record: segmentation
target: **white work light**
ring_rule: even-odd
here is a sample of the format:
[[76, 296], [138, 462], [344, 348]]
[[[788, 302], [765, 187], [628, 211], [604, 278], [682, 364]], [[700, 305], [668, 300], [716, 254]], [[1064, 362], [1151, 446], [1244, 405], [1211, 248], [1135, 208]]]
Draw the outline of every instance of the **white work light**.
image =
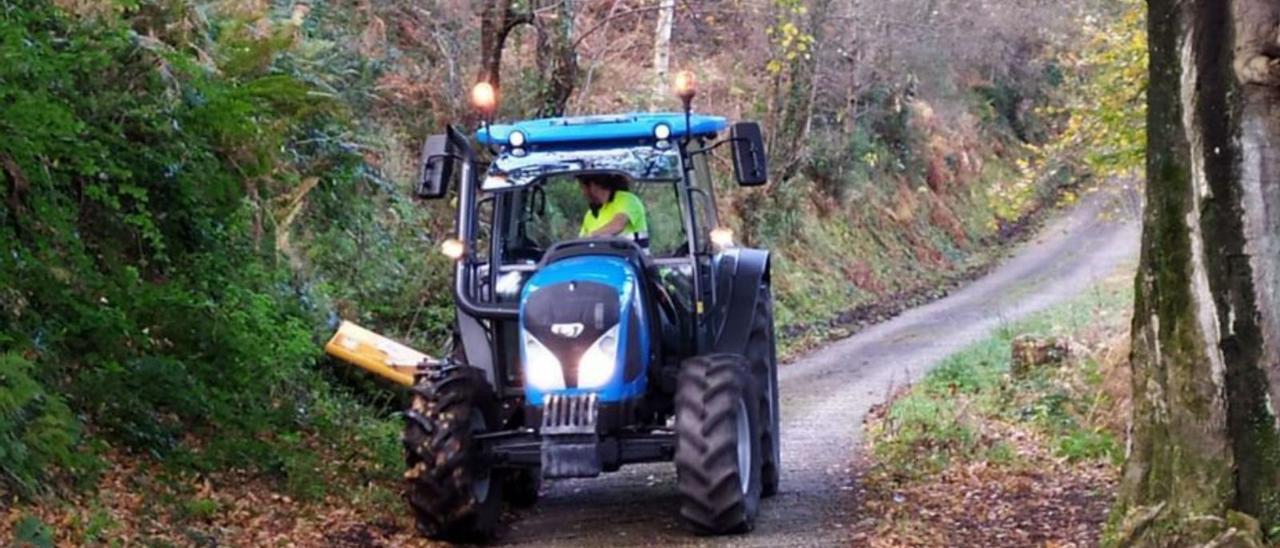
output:
[[654, 128], [654, 137], [660, 141], [664, 141], [670, 138], [672, 133], [671, 128], [667, 123], [659, 123]]
[[440, 250], [448, 258], [455, 260], [462, 258], [465, 253], [465, 247], [464, 243], [456, 239], [450, 238], [441, 243]]
[[726, 249], [734, 246], [734, 233], [732, 229], [723, 227], [718, 227], [710, 231], [710, 240], [720, 249]]
[[508, 139], [510, 146], [517, 148], [523, 147], [527, 141], [527, 137], [524, 132], [518, 130], [510, 132]]

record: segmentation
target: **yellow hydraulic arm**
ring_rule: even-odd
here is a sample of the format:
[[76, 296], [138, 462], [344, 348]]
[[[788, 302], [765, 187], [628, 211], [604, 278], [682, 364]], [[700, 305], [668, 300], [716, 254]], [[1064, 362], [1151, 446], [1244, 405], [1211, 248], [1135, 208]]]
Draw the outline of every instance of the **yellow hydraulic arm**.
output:
[[327, 353], [339, 359], [404, 386], [413, 386], [413, 374], [419, 364], [429, 358], [425, 354], [363, 328], [353, 323], [344, 321], [338, 330], [324, 348]]

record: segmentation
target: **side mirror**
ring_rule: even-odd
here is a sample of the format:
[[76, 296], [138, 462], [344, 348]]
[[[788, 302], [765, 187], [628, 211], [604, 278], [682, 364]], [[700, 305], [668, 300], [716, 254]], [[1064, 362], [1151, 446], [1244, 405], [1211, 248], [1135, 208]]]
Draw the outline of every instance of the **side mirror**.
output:
[[422, 167], [416, 190], [417, 197], [425, 199], [438, 199], [444, 197], [448, 190], [448, 183], [452, 179], [457, 158], [447, 134], [437, 134], [428, 136], [422, 150]]
[[757, 122], [740, 122], [734, 124], [731, 129], [731, 140], [733, 152], [733, 161], [735, 177], [740, 186], [760, 186], [766, 184], [768, 176], [767, 157], [760, 126]]

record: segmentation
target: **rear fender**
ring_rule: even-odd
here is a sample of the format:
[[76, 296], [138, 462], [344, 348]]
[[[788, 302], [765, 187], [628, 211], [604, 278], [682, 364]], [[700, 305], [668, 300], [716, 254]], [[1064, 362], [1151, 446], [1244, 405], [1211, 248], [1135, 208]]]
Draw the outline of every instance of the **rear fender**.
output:
[[763, 250], [742, 248], [727, 250], [718, 258], [717, 279], [717, 299], [716, 308], [721, 311], [719, 318], [720, 324], [715, 333], [713, 344], [714, 351], [744, 354], [755, 318], [756, 301], [760, 293], [759, 288], [770, 281], [770, 253]]

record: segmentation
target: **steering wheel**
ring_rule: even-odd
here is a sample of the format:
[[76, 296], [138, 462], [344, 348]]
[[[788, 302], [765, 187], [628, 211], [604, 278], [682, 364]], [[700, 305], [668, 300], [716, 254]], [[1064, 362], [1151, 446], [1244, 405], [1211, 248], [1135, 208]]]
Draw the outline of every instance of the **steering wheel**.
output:
[[546, 251], [536, 246], [522, 246], [520, 247], [511, 249], [508, 253], [508, 258], [513, 261], [518, 261], [536, 262], [540, 261]]
[[517, 246], [507, 249], [507, 258], [513, 261], [523, 261], [536, 262], [540, 261], [546, 251], [538, 245], [535, 241], [527, 237], [523, 237]]

